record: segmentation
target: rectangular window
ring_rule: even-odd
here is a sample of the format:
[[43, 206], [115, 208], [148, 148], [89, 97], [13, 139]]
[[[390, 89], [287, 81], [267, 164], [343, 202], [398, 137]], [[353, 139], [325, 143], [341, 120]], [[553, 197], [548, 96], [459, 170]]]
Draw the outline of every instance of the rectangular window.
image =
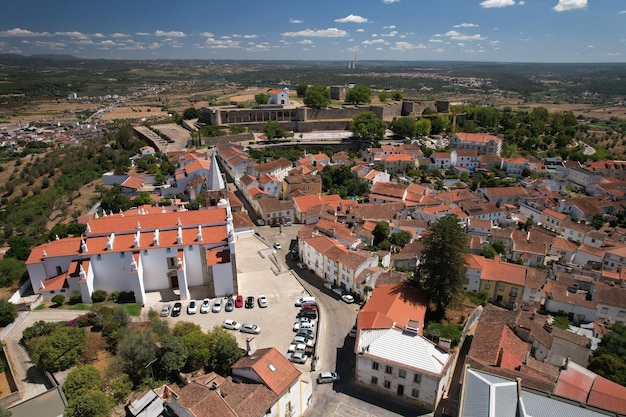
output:
[[411, 396], [415, 398], [419, 398], [419, 389], [413, 388], [411, 394]]
[[376, 385], [378, 384], [378, 380], [376, 376], [372, 376], [371, 379], [371, 384]]
[[418, 384], [422, 383], [421, 382], [421, 376], [422, 378], [421, 374], [414, 374], [413, 383]]
[[389, 389], [391, 388], [391, 382], [387, 380], [385, 380], [384, 383], [384, 388]]
[[385, 369], [385, 373], [388, 374], [392, 374], [393, 370], [393, 367], [388, 365], [386, 365]]
[[489, 285], [491, 284], [487, 282], [486, 284], [485, 282], [485, 287], [484, 285], [485, 290], [489, 290], [491, 285]]
[[398, 373], [398, 376], [401, 378], [406, 378], [406, 370], [402, 369], [400, 369]]
[[622, 311], [624, 310], [620, 311], [619, 311], [617, 316], [620, 317], [625, 317], [626, 315], [626, 311]]
[[377, 362], [372, 362], [372, 369], [374, 370], [378, 370], [379, 368], [379, 363]]
[[608, 307], [603, 307], [601, 310], [601, 314], [607, 314], [608, 312]]
[[498, 285], [498, 291], [504, 291], [505, 287], [505, 285], [501, 283], [499, 284]]
[[516, 288], [511, 288], [510, 296], [512, 297], [516, 297], [518, 292], [518, 289]]
[[125, 258], [125, 252], [120, 252], [120, 258]]

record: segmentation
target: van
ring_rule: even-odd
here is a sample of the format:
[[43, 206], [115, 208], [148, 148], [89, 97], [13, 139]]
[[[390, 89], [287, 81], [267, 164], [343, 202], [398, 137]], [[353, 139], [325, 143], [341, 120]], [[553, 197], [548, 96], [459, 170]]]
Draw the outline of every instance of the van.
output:
[[305, 304], [311, 304], [316, 305], [316, 301], [314, 297], [303, 297], [299, 299], [298, 299], [296, 303], [296, 306], [301, 306]]

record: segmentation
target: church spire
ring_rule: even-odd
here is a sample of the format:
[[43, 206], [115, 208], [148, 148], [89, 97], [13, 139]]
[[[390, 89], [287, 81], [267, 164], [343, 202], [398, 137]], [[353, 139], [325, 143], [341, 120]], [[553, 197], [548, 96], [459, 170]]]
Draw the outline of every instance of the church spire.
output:
[[207, 189], [211, 191], [225, 190], [225, 184], [222, 176], [216, 159], [215, 154], [212, 154], [211, 161], [210, 170], [208, 174]]

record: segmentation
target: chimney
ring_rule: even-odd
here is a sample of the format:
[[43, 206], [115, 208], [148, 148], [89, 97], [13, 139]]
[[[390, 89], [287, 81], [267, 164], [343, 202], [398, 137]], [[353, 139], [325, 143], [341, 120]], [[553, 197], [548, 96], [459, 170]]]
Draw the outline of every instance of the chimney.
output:
[[159, 246], [159, 229], [155, 229], [155, 230], [153, 234], [153, 246]]
[[182, 229], [183, 228], [179, 226], [177, 232], [177, 244], [181, 245], [182, 243], [183, 245]]
[[113, 233], [112, 232], [108, 239], [107, 244], [107, 250], [113, 250], [114, 243], [115, 239], [115, 234]]
[[138, 248], [140, 247], [140, 231], [138, 230], [136, 234], [135, 234], [133, 247]]
[[88, 248], [86, 243], [84, 239], [82, 240], [81, 241], [81, 245], [80, 249], [81, 253], [85, 253], [88, 252]]
[[202, 242], [203, 241], [202, 230], [201, 225], [198, 225], [197, 236], [197, 240], [198, 242]]
[[248, 356], [252, 356], [256, 351], [256, 344], [254, 340], [254, 336], [251, 336], [246, 339], [246, 351]]

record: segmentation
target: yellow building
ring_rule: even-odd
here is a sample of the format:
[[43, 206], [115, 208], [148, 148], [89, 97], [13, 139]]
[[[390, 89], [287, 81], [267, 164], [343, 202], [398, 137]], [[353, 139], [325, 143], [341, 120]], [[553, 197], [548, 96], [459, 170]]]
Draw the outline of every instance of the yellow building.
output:
[[309, 195], [320, 195], [322, 190], [322, 185], [321, 176], [310, 174], [297, 174], [293, 175], [289, 175], [285, 177], [282, 183], [282, 189], [281, 198], [288, 199], [292, 192], [299, 190]]

